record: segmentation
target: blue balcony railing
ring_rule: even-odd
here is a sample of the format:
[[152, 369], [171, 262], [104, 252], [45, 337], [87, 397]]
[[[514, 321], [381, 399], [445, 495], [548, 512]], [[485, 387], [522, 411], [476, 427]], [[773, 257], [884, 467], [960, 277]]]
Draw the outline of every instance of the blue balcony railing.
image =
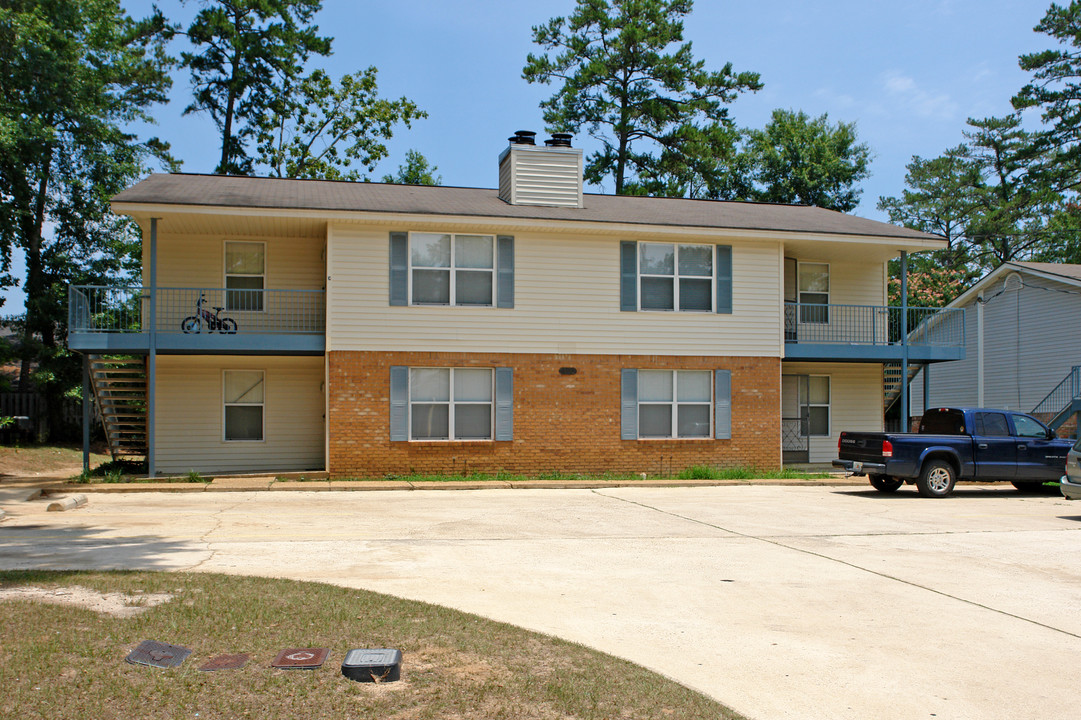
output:
[[[237, 338], [271, 338], [285, 336], [325, 336], [325, 292], [321, 290], [241, 290], [218, 288], [170, 288], [157, 288], [155, 332], [164, 338], [186, 337], [198, 346], [198, 338], [228, 335]], [[75, 338], [74, 349], [81, 342], [88, 347], [102, 344], [138, 346], [137, 336], [148, 336], [150, 327], [150, 289], [142, 287], [71, 286], [69, 290], [69, 343]], [[184, 342], [181, 338], [164, 341], [175, 344]], [[94, 339], [105, 336], [114, 340]]]

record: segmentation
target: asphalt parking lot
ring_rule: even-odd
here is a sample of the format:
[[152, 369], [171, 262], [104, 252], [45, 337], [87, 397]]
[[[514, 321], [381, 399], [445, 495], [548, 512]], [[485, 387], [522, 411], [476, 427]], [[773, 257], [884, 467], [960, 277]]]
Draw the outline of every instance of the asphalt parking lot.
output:
[[710, 695], [752, 718], [952, 718], [1076, 718], [1079, 700], [1073, 669], [1081, 653], [1081, 506], [1055, 496], [1023, 496], [1008, 488], [960, 488], [953, 498], [921, 500], [910, 487], [888, 497], [860, 487], [734, 486], [730, 487], [455, 491], [163, 493], [92, 495], [86, 507], [48, 514], [40, 500], [8, 506], [9, 518], [0, 525], [0, 569], [118, 568], [209, 571], [317, 580], [442, 604], [574, 640], [645, 665]]

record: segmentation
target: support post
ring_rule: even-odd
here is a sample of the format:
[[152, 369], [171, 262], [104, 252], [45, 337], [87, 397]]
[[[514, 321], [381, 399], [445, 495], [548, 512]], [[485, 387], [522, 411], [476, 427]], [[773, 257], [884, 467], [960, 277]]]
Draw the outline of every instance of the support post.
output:
[[930, 380], [929, 376], [931, 364], [928, 362], [923, 365], [923, 410], [925, 413], [930, 406], [931, 408], [930, 397]]
[[156, 438], [155, 425], [156, 403], [156, 340], [157, 330], [156, 315], [157, 293], [157, 226], [158, 218], [151, 218], [150, 240], [149, 317], [149, 331], [148, 335], [149, 345], [147, 368], [147, 453], [146, 457], [148, 477], [152, 478], [156, 475], [155, 452]]
[[907, 274], [908, 270], [907, 251], [901, 251], [901, 265], [900, 269], [901, 279], [901, 334], [902, 354], [900, 406], [902, 432], [910, 432], [909, 409], [909, 383], [908, 378], [909, 356], [907, 320], [908, 307], [907, 298]]
[[83, 464], [83, 473], [88, 475], [90, 468], [90, 427], [91, 421], [90, 398], [90, 363], [88, 354], [83, 354], [82, 405]]

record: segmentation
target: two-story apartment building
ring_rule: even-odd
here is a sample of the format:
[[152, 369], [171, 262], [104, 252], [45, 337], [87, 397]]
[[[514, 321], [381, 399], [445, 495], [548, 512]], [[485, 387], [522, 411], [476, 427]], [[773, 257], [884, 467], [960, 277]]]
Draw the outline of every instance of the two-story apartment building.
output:
[[485, 189], [173, 174], [153, 175], [114, 198], [113, 211], [132, 216], [144, 231], [144, 282], [137, 288], [72, 287], [69, 346], [87, 356], [87, 375], [119, 452], [146, 452], [153, 473], [325, 470], [337, 477], [436, 472], [625, 471], [665, 474], [693, 465], [777, 467], [784, 461], [832, 460], [841, 428], [881, 429], [883, 419], [883, 362], [933, 362], [964, 356], [961, 319], [910, 311], [906, 334], [898, 308], [886, 308], [887, 261], [899, 254], [942, 247], [935, 236], [813, 207], [585, 194], [582, 185], [582, 153], [561, 136], [540, 147], [519, 133], [499, 157], [499, 188]]

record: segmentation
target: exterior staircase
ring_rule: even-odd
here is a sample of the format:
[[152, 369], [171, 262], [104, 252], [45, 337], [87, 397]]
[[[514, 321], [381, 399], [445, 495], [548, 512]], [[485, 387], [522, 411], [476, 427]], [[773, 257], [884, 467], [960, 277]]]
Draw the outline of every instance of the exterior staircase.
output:
[[1032, 410], [1031, 414], [1047, 424], [1050, 429], [1057, 430], [1068, 424], [1072, 424], [1074, 433], [1078, 430], [1075, 419], [1081, 411], [1081, 366], [1073, 366], [1064, 379]]
[[[883, 367], [884, 377], [884, 411], [888, 411], [899, 399], [903, 387], [902, 380], [902, 367], [900, 363], [885, 363]], [[905, 383], [910, 383], [919, 371], [925, 366], [921, 363], [910, 363], [908, 367], [908, 376]]]
[[147, 382], [145, 357], [121, 357], [89, 355], [91, 387], [101, 416], [110, 453], [115, 461], [121, 458], [145, 458], [147, 451]]

